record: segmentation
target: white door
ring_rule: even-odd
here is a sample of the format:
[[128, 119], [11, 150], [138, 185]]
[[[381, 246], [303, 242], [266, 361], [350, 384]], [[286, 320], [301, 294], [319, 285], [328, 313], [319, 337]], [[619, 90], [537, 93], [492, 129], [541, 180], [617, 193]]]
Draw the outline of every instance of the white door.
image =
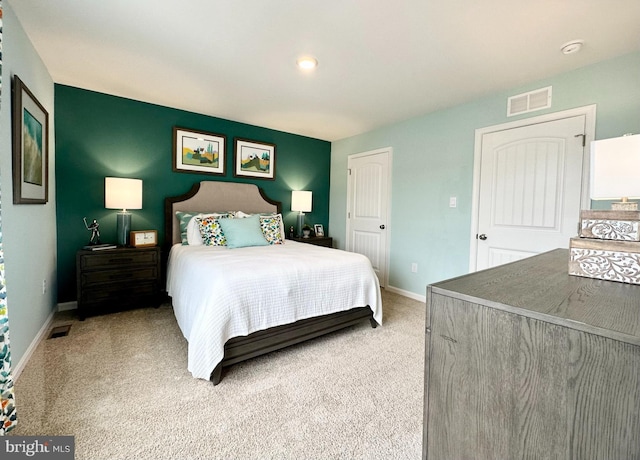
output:
[[482, 135], [477, 238], [477, 270], [483, 269], [520, 259], [557, 248], [569, 248], [569, 238], [576, 236], [582, 197], [585, 126], [585, 115], [568, 118], [489, 133]]
[[388, 269], [388, 241], [389, 235], [388, 210], [390, 183], [390, 159], [391, 149], [389, 148], [349, 156], [348, 161], [347, 211], [346, 240], [346, 247], [348, 251], [360, 253], [368, 257], [382, 287], [386, 285]]

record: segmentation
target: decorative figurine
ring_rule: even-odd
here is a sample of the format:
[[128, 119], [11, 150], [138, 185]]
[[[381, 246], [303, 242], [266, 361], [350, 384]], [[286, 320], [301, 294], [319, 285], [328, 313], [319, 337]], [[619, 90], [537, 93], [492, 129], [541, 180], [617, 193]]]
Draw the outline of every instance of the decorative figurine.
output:
[[89, 245], [96, 245], [100, 244], [100, 239], [99, 224], [95, 218], [89, 226], [87, 223], [86, 217], [83, 218], [85, 226], [88, 230], [92, 232], [90, 240]]

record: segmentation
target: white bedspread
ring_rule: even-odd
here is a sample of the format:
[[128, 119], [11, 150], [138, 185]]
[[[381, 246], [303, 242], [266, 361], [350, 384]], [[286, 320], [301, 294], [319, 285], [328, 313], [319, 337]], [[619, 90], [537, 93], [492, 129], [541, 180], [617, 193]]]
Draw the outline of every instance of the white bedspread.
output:
[[370, 306], [376, 321], [382, 324], [382, 304], [378, 280], [368, 259], [364, 255], [291, 241], [281, 245], [229, 249], [225, 247], [193, 246], [174, 245], [170, 253], [167, 276], [167, 292], [171, 296], [177, 322], [188, 343], [188, 370], [197, 378], [208, 379], [215, 366], [223, 359], [224, 345], [230, 338], [247, 335], [253, 332], [311, 317], [323, 315], [362, 306]]

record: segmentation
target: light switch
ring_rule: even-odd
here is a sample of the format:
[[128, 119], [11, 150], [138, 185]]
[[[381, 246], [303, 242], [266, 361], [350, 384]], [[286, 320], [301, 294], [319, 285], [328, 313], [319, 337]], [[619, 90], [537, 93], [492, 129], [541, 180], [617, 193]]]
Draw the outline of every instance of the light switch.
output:
[[449, 202], [449, 207], [454, 208], [458, 207], [457, 206], [457, 197], [450, 197]]

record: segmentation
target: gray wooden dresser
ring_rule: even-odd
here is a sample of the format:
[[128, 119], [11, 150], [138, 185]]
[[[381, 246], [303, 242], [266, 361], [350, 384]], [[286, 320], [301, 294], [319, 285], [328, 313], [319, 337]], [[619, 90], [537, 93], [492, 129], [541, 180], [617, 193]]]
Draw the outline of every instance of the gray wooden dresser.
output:
[[427, 290], [426, 347], [423, 457], [431, 460], [454, 459], [640, 459], [640, 286], [573, 276], [568, 275], [568, 250], [559, 249], [527, 259], [430, 285]]

